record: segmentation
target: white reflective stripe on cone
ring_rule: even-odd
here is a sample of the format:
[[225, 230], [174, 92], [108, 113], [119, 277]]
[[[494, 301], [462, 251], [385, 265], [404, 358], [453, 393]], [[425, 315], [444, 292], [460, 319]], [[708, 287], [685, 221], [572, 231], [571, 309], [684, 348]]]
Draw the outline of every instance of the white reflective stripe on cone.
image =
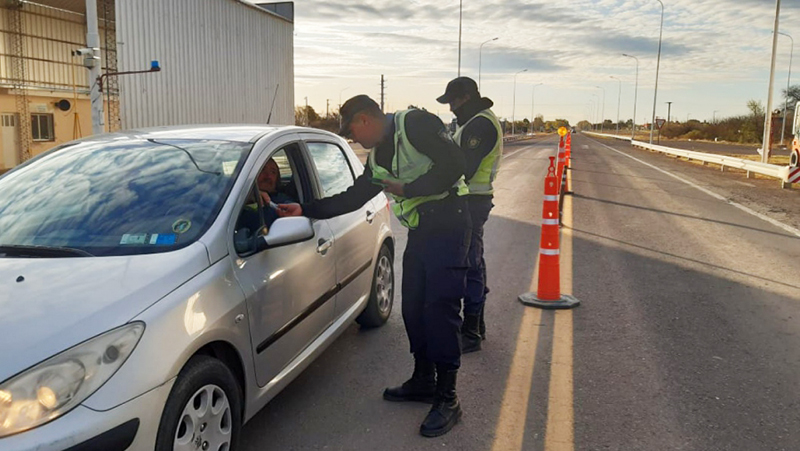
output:
[[557, 201], [559, 200], [559, 196], [555, 195], [545, 195], [544, 198], [545, 201]]
[[543, 225], [559, 225], [559, 220], [557, 219], [543, 219], [542, 222]]
[[540, 254], [545, 255], [551, 256], [558, 255], [560, 254], [560, 250], [556, 249], [540, 249]]

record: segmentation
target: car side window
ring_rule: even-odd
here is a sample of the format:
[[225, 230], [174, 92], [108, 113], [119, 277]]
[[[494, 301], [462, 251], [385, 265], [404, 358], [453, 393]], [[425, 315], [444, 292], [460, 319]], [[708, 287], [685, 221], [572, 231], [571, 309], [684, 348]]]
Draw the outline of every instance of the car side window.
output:
[[241, 255], [251, 253], [254, 249], [254, 238], [267, 235], [271, 226], [279, 218], [274, 205], [304, 201], [303, 193], [310, 192], [308, 180], [301, 180], [303, 171], [298, 168], [302, 163], [300, 148], [297, 142], [284, 147], [270, 155], [257, 174], [255, 182], [250, 187], [245, 203], [240, 211], [235, 228], [234, 246]]
[[343, 150], [338, 146], [334, 144], [321, 142], [307, 142], [309, 153], [317, 171], [322, 189], [322, 197], [328, 197], [343, 192], [353, 185], [355, 180], [352, 169]]

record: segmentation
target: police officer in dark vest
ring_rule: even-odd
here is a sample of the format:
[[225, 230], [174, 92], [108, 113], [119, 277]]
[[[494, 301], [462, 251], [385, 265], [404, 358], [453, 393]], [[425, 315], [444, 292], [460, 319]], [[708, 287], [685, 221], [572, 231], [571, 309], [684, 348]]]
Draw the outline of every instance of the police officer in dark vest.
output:
[[462, 413], [456, 393], [456, 382], [460, 359], [461, 300], [466, 286], [467, 257], [471, 235], [471, 222], [466, 197], [468, 190], [464, 176], [464, 157], [439, 118], [425, 111], [412, 109], [385, 115], [376, 103], [364, 94], [348, 99], [341, 108], [342, 125], [339, 134], [351, 138], [365, 148], [371, 149], [365, 171], [346, 192], [308, 203], [279, 206], [282, 216], [303, 215], [312, 218], [325, 219], [356, 210], [382, 190], [390, 194], [394, 201], [393, 210], [402, 225], [409, 229], [406, 249], [403, 258], [402, 313], [415, 363], [411, 378], [398, 387], [387, 388], [382, 395], [387, 401], [413, 401], [434, 404], [419, 429], [423, 436], [433, 437], [445, 434], [456, 424]]
[[457, 125], [454, 138], [462, 150], [466, 161], [466, 170], [465, 174], [469, 191], [468, 200], [472, 223], [472, 233], [469, 255], [470, 267], [467, 274], [467, 288], [464, 300], [464, 319], [462, 327], [462, 352], [466, 353], [480, 350], [482, 340], [485, 336], [484, 305], [488, 291], [484, 255], [483, 230], [493, 205], [493, 183], [499, 169], [503, 149], [502, 128], [496, 116], [491, 110], [493, 103], [490, 99], [481, 96], [475, 81], [467, 77], [459, 77], [449, 82], [443, 95], [437, 98], [438, 103], [450, 104], [450, 109], [456, 116]]

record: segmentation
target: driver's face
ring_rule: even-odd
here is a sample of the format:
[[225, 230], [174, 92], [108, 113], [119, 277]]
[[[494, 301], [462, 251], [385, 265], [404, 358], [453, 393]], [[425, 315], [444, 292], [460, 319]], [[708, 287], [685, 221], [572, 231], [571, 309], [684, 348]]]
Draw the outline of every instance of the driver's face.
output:
[[271, 194], [276, 192], [278, 182], [280, 178], [280, 172], [277, 163], [271, 158], [259, 174], [257, 180], [258, 189]]

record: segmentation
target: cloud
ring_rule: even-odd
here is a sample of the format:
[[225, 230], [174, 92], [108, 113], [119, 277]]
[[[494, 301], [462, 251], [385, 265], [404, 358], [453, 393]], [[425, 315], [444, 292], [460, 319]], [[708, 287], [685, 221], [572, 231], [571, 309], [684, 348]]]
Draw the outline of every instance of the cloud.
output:
[[[586, 86], [604, 86], [610, 99], [620, 86], [610, 76], [622, 79], [621, 102], [633, 103], [634, 61], [620, 55], [626, 53], [639, 57], [639, 102], [653, 96], [661, 7], [656, 0], [494, 0], [490, 2], [464, 2], [461, 35], [461, 74], [477, 78], [480, 59], [484, 88], [497, 99], [499, 114], [510, 115], [513, 73], [526, 68], [528, 72], [518, 77], [520, 83], [541, 82], [542, 105], [558, 105], [561, 116], [572, 107], [576, 116], [585, 114]], [[433, 97], [459, 70], [459, 0], [407, 0], [400, 2], [385, 0], [308, 0], [296, 3], [295, 73], [297, 78], [296, 95], [320, 102], [344, 88], [358, 86], [372, 96], [380, 93], [380, 74], [386, 75], [389, 104], [425, 104], [417, 99]], [[709, 115], [722, 104], [744, 104], [747, 98], [764, 98], [770, 54], [775, 8], [772, 0], [666, 0], [659, 77], [659, 99], [662, 91], [674, 100], [673, 111], [690, 102], [707, 105]], [[800, 37], [800, 1], [782, 2], [781, 29]], [[789, 57], [789, 38], [779, 37], [778, 78], [785, 80]], [[704, 111], [696, 107], [691, 117], [702, 117]], [[708, 86], [725, 87], [726, 93]]]

